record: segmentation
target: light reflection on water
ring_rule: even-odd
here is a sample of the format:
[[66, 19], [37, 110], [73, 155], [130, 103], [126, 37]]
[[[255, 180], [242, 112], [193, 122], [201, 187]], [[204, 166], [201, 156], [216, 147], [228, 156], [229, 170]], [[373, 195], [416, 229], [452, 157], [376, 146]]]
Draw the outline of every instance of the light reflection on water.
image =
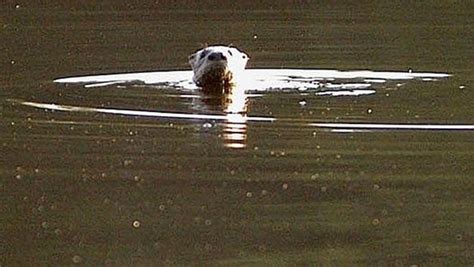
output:
[[[239, 80], [239, 88], [243, 88], [247, 91], [265, 91], [277, 89], [297, 89], [301, 91], [312, 90], [310, 89], [326, 92], [330, 92], [340, 90], [361, 90], [367, 94], [376, 93], [372, 90], [367, 90], [375, 85], [384, 83], [395, 80], [400, 81], [417, 80], [434, 81], [452, 76], [446, 73], [438, 73], [379, 71], [361, 70], [350, 71], [308, 69], [247, 69], [244, 74]], [[53, 81], [62, 84], [69, 84], [76, 83], [83, 84], [87, 88], [106, 86], [115, 84], [139, 82], [146, 84], [160, 84], [171, 87], [193, 90], [198, 88], [192, 81], [192, 71], [160, 71], [158, 72], [130, 73], [87, 76], [60, 78]], [[347, 95], [353, 95], [352, 92]]]
[[[245, 148], [247, 141], [247, 122], [255, 122], [266, 123], [278, 121], [283, 121], [297, 127], [311, 127], [338, 132], [344, 132], [410, 130], [474, 130], [474, 125], [444, 124], [407, 124], [385, 123], [354, 123], [348, 122], [334, 123], [294, 120], [287, 118], [280, 118], [268, 116], [248, 116], [248, 98], [258, 96], [247, 93], [252, 90], [262, 92], [280, 89], [296, 89], [307, 94], [312, 89], [317, 96], [344, 96], [351, 97], [362, 96], [376, 93], [377, 87], [390, 81], [405, 81], [415, 79], [434, 81], [449, 77], [449, 74], [439, 73], [391, 72], [357, 71], [285, 69], [256, 69], [247, 71], [246, 79], [241, 80], [238, 87], [227, 94], [219, 95], [191, 95], [184, 92], [179, 97], [192, 99], [193, 110], [188, 113], [182, 112], [137, 110], [133, 109], [103, 108], [45, 103], [17, 100], [12, 100], [26, 106], [58, 111], [96, 113], [171, 119], [217, 121], [223, 126], [221, 135], [225, 147], [234, 148]], [[160, 84], [167, 87], [194, 90], [198, 89], [191, 81], [192, 72], [188, 71], [166, 71], [160, 72], [117, 74], [62, 78], [54, 81], [57, 83], [78, 83], [88, 88], [116, 85], [126, 87], [129, 83], [133, 84], [142, 83], [153, 85]]]
[[[226, 136], [236, 137], [236, 140], [245, 140], [247, 128], [246, 123], [250, 121], [255, 122], [267, 123], [271, 122], [282, 121], [286, 123], [291, 123], [292, 119], [268, 117], [249, 117], [244, 114], [238, 113], [231, 113], [223, 115], [207, 114], [198, 114], [135, 110], [115, 109], [86, 107], [53, 104], [49, 103], [40, 103], [28, 101], [12, 100], [14, 102], [27, 106], [44, 109], [58, 111], [98, 113], [161, 118], [172, 119], [199, 120], [214, 120], [223, 122], [227, 126], [225, 129]], [[474, 125], [468, 124], [406, 124], [384, 123], [339, 123], [307, 122], [299, 120], [294, 122], [294, 126], [298, 126], [302, 125], [307, 126], [324, 129], [345, 130], [354, 130], [372, 131], [385, 130], [474, 130]]]

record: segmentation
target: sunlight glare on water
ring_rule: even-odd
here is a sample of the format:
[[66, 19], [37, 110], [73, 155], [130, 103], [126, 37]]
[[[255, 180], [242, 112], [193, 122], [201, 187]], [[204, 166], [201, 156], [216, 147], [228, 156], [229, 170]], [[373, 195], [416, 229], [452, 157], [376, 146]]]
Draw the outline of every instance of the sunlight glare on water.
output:
[[[350, 71], [328, 70], [294, 69], [247, 69], [240, 80], [239, 87], [248, 90], [262, 91], [276, 89], [285, 89], [289, 88], [302, 89], [316, 89], [320, 88], [335, 89], [347, 89], [360, 90], [360, 92], [346, 91], [348, 95], [374, 94], [374, 90], [363, 90], [370, 87], [374, 84], [384, 83], [388, 80], [400, 80], [427, 79], [433, 81], [449, 77], [451, 74], [441, 73], [392, 72], [374, 71]], [[161, 84], [178, 88], [191, 89], [197, 89], [196, 85], [192, 82], [192, 71], [163, 71], [159, 72], [116, 74], [60, 78], [53, 82], [68, 84], [77, 83], [84, 84], [86, 88], [105, 86], [122, 83], [141, 82], [148, 84]], [[360, 80], [367, 82], [365, 83], [349, 82], [339, 83], [333, 81], [342, 79]], [[339, 91], [339, 95], [344, 95], [343, 91]]]
[[[226, 98], [223, 114], [169, 112], [85, 107], [23, 101], [15, 100], [23, 105], [51, 110], [77, 112], [103, 113], [110, 114], [174, 119], [209, 120], [225, 121], [223, 134], [224, 146], [231, 148], [245, 148], [247, 136], [247, 121], [264, 122], [285, 121], [291, 123], [291, 119], [285, 118], [247, 116], [247, 107], [248, 99], [251, 95], [245, 92], [250, 91], [272, 91], [291, 88], [296, 89], [304, 88], [304, 93], [309, 89], [316, 90], [315, 95], [320, 96], [350, 96], [354, 97], [368, 95], [376, 93], [376, 87], [391, 81], [398, 82], [417, 79], [433, 81], [449, 78], [450, 74], [440, 73], [392, 72], [324, 70], [283, 69], [279, 70], [273, 69], [249, 69], [239, 85]], [[157, 72], [101, 75], [64, 78], [56, 79], [56, 83], [72, 84], [76, 83], [92, 90], [100, 90], [96, 87], [111, 86], [121, 84], [128, 86], [139, 83], [151, 85], [158, 84], [178, 89], [199, 90], [190, 79], [193, 74], [189, 71], [164, 71]], [[451, 124], [447, 125], [437, 124], [355, 123], [331, 123], [304, 121], [299, 120], [298, 124], [324, 129], [331, 129], [335, 132], [348, 132], [386, 130], [474, 130], [474, 125], [463, 125]], [[213, 125], [206, 121], [202, 127], [211, 128], [205, 125]], [[357, 83], [361, 79], [366, 83]], [[370, 108], [368, 114], [373, 113]]]

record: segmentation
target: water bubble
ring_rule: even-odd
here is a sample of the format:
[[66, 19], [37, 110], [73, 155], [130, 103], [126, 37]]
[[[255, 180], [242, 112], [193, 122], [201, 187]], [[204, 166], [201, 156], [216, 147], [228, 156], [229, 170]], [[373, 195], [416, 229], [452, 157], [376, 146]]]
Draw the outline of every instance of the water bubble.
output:
[[253, 196], [252, 192], [247, 192], [246, 195], [246, 197], [251, 198]]
[[213, 124], [209, 122], [207, 122], [201, 125], [203, 126], [201, 127], [206, 128], [212, 128], [213, 126]]
[[367, 110], [367, 114], [372, 114], [373, 112], [374, 111], [370, 108], [368, 109]]
[[22, 179], [22, 175], [19, 174], [14, 177], [18, 180], [21, 180]]
[[460, 85], [459, 88], [460, 89], [462, 90], [466, 88], [466, 86], [464, 85]]
[[82, 257], [78, 256], [80, 255], [76, 255], [72, 257], [72, 259], [73, 263], [77, 264], [81, 262], [82, 262]]
[[289, 184], [285, 183], [282, 185], [282, 189], [285, 190], [287, 190], [289, 186], [287, 185]]
[[13, 65], [15, 64], [15, 60], [11, 60], [10, 62], [12, 66]]
[[374, 190], [376, 190], [380, 189], [380, 186], [378, 184], [374, 184], [373, 187]]
[[455, 238], [456, 238], [456, 240], [460, 241], [464, 238], [463, 237], [461, 234], [457, 234]]
[[257, 34], [253, 35], [253, 39], [257, 39], [259, 37], [256, 35]]
[[303, 99], [299, 101], [299, 104], [302, 106], [306, 106], [307, 102], [305, 99]]
[[21, 7], [20, 4], [16, 4], [15, 7], [17, 9], [19, 9]]
[[207, 219], [206, 221], [205, 219], [205, 224], [206, 226], [210, 226], [212, 223], [213, 222], [209, 219]]
[[128, 166], [132, 164], [133, 162], [133, 160], [128, 159], [123, 161], [123, 166], [127, 167]]
[[132, 223], [132, 226], [135, 228], [139, 228], [141, 224], [140, 221], [136, 220]]
[[311, 174], [311, 179], [314, 180], [315, 180], [321, 176], [317, 173], [312, 175]]
[[165, 204], [164, 206], [163, 204], [159, 206], [159, 210], [162, 211], [164, 211], [166, 207], [165, 208]]
[[380, 220], [376, 218], [377, 219], [373, 219], [372, 223], [375, 227], [375, 225], [379, 225], [380, 224]]

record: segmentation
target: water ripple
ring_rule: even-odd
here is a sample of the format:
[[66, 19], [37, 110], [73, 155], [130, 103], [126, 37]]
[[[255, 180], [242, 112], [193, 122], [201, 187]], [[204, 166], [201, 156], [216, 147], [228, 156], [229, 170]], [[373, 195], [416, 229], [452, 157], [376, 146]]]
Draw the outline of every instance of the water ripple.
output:
[[98, 108], [90, 107], [63, 105], [17, 100], [9, 100], [12, 102], [27, 106], [44, 109], [59, 111], [97, 113], [134, 116], [153, 117], [171, 119], [213, 120], [233, 122], [234, 124], [245, 125], [247, 121], [264, 122], [275, 122], [279, 121], [292, 124], [292, 121], [295, 125], [302, 125], [324, 129], [330, 129], [336, 131], [359, 131], [404, 130], [458, 130], [469, 131], [474, 130], [474, 125], [470, 124], [411, 124], [381, 123], [357, 123], [343, 122], [339, 123], [309, 122], [284, 118], [248, 116], [236, 113], [222, 114], [197, 114], [173, 112], [152, 111], [121, 109]]
[[[446, 73], [381, 71], [361, 70], [344, 71], [340, 70], [296, 69], [247, 69], [239, 81], [238, 86], [244, 90], [263, 91], [279, 89], [296, 89], [301, 91], [312, 90], [318, 90], [320, 95], [340, 96], [342, 95], [355, 96], [371, 94], [375, 93], [372, 87], [380, 86], [390, 81], [418, 80], [427, 81], [434, 81], [448, 77], [451, 75]], [[193, 90], [198, 88], [192, 81], [192, 71], [185, 70], [183, 71], [165, 71], [100, 75], [73, 77], [61, 78], [54, 80], [55, 83], [68, 84], [82, 84], [87, 88], [106, 86], [117, 84], [130, 83], [159, 84], [176, 88]]]

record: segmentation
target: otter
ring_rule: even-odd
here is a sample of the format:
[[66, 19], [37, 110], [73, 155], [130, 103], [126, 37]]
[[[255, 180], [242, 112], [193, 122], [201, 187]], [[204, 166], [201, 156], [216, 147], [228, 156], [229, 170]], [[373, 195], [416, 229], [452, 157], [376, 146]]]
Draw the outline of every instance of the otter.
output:
[[248, 55], [234, 47], [226, 46], [209, 46], [202, 49], [189, 56], [189, 63], [191, 66], [194, 73], [193, 80], [198, 86], [203, 88], [204, 91], [211, 92], [229, 92], [234, 86], [244, 70], [249, 59]]

